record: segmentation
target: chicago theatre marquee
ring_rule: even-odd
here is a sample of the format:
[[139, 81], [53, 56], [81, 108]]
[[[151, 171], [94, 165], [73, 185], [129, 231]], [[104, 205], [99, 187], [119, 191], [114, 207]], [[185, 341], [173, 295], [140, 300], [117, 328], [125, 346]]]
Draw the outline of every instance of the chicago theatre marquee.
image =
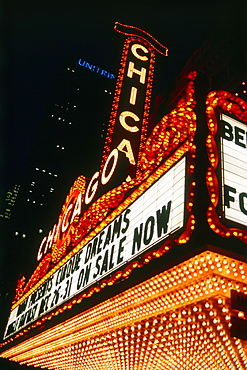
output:
[[148, 124], [155, 58], [158, 53], [167, 56], [168, 49], [147, 33], [137, 28], [115, 23], [115, 30], [126, 35], [107, 134], [100, 167], [90, 180], [82, 175], [76, 179], [68, 194], [56, 223], [37, 248], [37, 266], [29, 280], [20, 279], [5, 330], [0, 356], [19, 363], [46, 369], [64, 369], [165, 370], [178, 369], [243, 370], [247, 368], [247, 166], [247, 103], [237, 95], [224, 90], [210, 90], [203, 76], [195, 70], [188, 72], [185, 87], [170, 112], [164, 116], [150, 132]]

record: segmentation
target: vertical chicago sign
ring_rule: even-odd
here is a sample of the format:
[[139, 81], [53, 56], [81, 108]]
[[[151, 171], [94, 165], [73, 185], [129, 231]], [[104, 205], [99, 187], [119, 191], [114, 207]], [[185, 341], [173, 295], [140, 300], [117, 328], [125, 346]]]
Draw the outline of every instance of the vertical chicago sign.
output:
[[88, 204], [93, 201], [100, 186], [101, 186], [101, 194], [106, 192], [111, 186], [111, 182], [118, 176], [123, 180], [129, 180], [136, 177], [136, 173], [138, 170], [138, 165], [146, 139], [152, 87], [154, 70], [155, 56], [155, 50], [163, 55], [168, 55], [168, 49], [162, 45], [150, 35], [143, 31], [135, 28], [116, 23], [115, 28], [117, 31], [131, 36], [126, 39], [123, 50], [121, 62], [114, 98], [111, 115], [103, 151], [102, 161], [100, 170], [94, 174], [88, 186], [85, 197], [85, 203]]
[[73, 184], [63, 206], [57, 222], [41, 243], [38, 249], [37, 259], [39, 264], [27, 282], [24, 278], [19, 280], [15, 298], [5, 332], [5, 340], [17, 338], [79, 303], [84, 299], [129, 276], [134, 269], [140, 268], [155, 258], [161, 257], [175, 245], [187, 243], [194, 229], [195, 219], [193, 212], [195, 182], [194, 177], [196, 117], [195, 113], [194, 84], [196, 73], [189, 73], [187, 86], [175, 109], [163, 117], [147, 137], [147, 131], [156, 51], [167, 56], [167, 49], [150, 35], [140, 29], [116, 23], [115, 30], [128, 36], [124, 45], [112, 108], [100, 167], [89, 181], [83, 174]]

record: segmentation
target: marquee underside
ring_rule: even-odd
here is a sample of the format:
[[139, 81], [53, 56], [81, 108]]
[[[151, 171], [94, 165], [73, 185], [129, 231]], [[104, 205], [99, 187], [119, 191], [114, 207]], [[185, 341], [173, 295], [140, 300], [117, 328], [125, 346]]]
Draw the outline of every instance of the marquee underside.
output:
[[247, 293], [247, 263], [212, 252], [206, 251], [98, 305], [3, 352], [1, 357], [24, 364], [55, 370], [164, 370], [200, 370], [206, 368], [210, 370], [243, 370], [247, 368], [247, 342], [231, 336], [231, 316], [244, 317], [244, 313], [231, 308], [230, 290], [233, 289], [243, 293]]

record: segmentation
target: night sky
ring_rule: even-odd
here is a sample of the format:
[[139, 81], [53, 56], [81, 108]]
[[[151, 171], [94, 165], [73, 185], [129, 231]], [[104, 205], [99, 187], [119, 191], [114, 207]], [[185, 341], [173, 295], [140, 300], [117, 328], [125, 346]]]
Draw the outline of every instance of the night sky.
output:
[[[113, 30], [115, 21], [143, 29], [152, 35], [163, 44], [169, 48], [169, 55], [164, 64], [157, 67], [157, 93], [162, 93], [174, 79], [189, 57], [207, 38], [217, 27], [223, 24], [228, 27], [226, 19], [232, 13], [232, 8], [246, 11], [242, 5], [246, 1], [187, 1], [183, 0], [163, 1], [150, 0], [138, 1], [134, 0], [114, 1], [69, 1], [43, 0], [28, 1], [4, 0], [0, 6], [1, 35], [0, 56], [1, 88], [0, 92], [1, 146], [1, 192], [4, 193], [13, 179], [17, 179], [24, 171], [30, 158], [32, 147], [50, 97], [67, 58], [73, 54], [105, 68], [113, 73], [117, 74], [124, 37]], [[19, 369], [19, 365], [2, 365], [0, 360], [0, 368], [5, 370], [12, 369]], [[0, 245], [1, 249], [9, 248], [5, 245]], [[96, 123], [91, 123], [92, 132]], [[85, 158], [89, 166], [91, 159]], [[5, 275], [6, 281], [12, 278]], [[14, 264], [16, 261], [7, 261]], [[15, 280], [13, 286], [17, 285]]]
[[144, 29], [169, 48], [169, 60], [165, 61], [165, 69], [160, 72], [161, 87], [165, 85], [168, 80], [176, 75], [194, 50], [198, 48], [207, 37], [231, 10], [230, 2], [226, 1], [136, 1], [126, 1], [114, 2], [94, 1], [90, 2], [82, 1], [51, 1], [47, 6], [45, 1], [7, 1], [3, 3], [2, 18], [4, 31], [2, 39], [2, 64], [4, 93], [2, 102], [3, 140], [4, 148], [3, 155], [7, 179], [12, 175], [22, 172], [25, 167], [37, 129], [42, 122], [43, 115], [60, 72], [68, 56], [74, 53], [111, 71], [117, 72], [121, 49], [124, 38], [112, 29], [115, 21]]

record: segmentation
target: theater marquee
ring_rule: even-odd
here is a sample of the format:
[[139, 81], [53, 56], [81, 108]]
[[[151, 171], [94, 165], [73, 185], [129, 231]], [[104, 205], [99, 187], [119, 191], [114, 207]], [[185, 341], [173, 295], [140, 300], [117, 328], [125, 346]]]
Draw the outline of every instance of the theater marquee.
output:
[[183, 158], [157, 181], [124, 211], [106, 227], [59, 269], [43, 284], [11, 312], [5, 336], [8, 337], [76, 295], [106, 275], [113, 272], [129, 261], [133, 260], [139, 254], [153, 246], [173, 232], [181, 228], [184, 222], [185, 171], [185, 158]]
[[[148, 124], [156, 52], [166, 56], [168, 49], [150, 35], [140, 29], [116, 23], [115, 30], [128, 36], [124, 45], [108, 129], [100, 167], [90, 179], [82, 175], [74, 182], [64, 203], [57, 222], [41, 242], [37, 255], [38, 265], [27, 282], [24, 277], [18, 281], [15, 297], [5, 332], [6, 344], [44, 323], [103, 289], [125, 279], [136, 269], [142, 267], [155, 258], [160, 258], [175, 245], [183, 245], [189, 241], [195, 227], [195, 217], [193, 211], [196, 182], [194, 178], [196, 151], [194, 136], [196, 131], [195, 96], [194, 82], [197, 74], [193, 71], [188, 75], [187, 84], [183, 95], [173, 110], [162, 118], [148, 134]], [[125, 176], [119, 177], [119, 167]]]
[[[24, 278], [19, 280], [6, 329], [1, 357], [26, 365], [55, 370], [68, 369], [131, 369], [155, 370], [160, 369], [201, 369], [206, 367], [212, 370], [243, 370], [247, 368], [246, 332], [247, 272], [246, 250], [247, 236], [247, 103], [235, 95], [221, 90], [209, 92], [205, 103], [195, 92], [196, 71], [191, 71], [181, 85], [183, 88], [177, 97], [176, 107], [151, 126], [149, 113], [156, 52], [167, 56], [167, 49], [145, 31], [116, 22], [115, 30], [127, 36], [124, 44], [105, 144], [100, 167], [90, 179], [80, 175], [70, 189], [56, 223], [37, 249], [38, 265], [27, 282]], [[206, 118], [208, 129], [205, 142], [205, 130], [203, 117], [197, 117], [205, 107], [206, 102]], [[96, 300], [83, 301], [98, 293], [104, 293], [104, 287], [108, 287], [107, 295], [99, 294]], [[200, 94], [200, 77], [196, 85]], [[208, 160], [203, 156], [205, 146]], [[197, 144], [203, 147], [197, 153]]]

